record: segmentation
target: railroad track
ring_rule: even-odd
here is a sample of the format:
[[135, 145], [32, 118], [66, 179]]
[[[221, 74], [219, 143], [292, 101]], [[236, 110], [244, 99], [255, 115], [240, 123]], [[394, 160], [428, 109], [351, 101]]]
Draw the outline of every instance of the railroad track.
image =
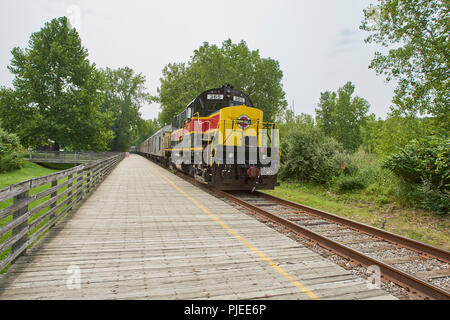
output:
[[312, 241], [338, 255], [350, 260], [350, 264], [354, 266], [361, 265], [366, 268], [378, 267], [381, 275], [381, 281], [386, 282], [390, 281], [405, 289], [410, 297], [420, 299], [450, 300], [450, 252], [367, 225], [316, 209], [260, 192], [232, 191], [223, 191], [207, 186], [203, 183], [184, 173], [177, 171], [178, 176], [204, 189], [215, 195], [226, 199], [290, 230], [300, 236]]
[[351, 261], [351, 265], [361, 265], [366, 268], [376, 266], [381, 274], [381, 281], [391, 281], [404, 288], [408, 291], [408, 295], [417, 299], [429, 299], [450, 300], [450, 252], [379, 229], [312, 208], [259, 192], [227, 192], [216, 190], [210, 190], [215, 194], [225, 198], [286, 228]]

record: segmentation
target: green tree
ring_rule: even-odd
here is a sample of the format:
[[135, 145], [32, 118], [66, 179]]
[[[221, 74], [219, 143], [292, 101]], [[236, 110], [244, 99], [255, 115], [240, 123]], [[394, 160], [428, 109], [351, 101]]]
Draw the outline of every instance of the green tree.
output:
[[423, 137], [438, 133], [446, 130], [440, 130], [436, 124], [435, 119], [425, 118], [420, 118], [412, 116], [407, 116], [403, 117], [391, 114], [381, 125], [373, 136], [374, 140], [374, 150], [377, 155], [382, 156], [386, 156], [398, 151], [403, 148], [412, 140], [418, 137]]
[[146, 120], [142, 119], [139, 119], [138, 125], [137, 127], [136, 134], [133, 141], [135, 146], [138, 146], [144, 141], [156, 132], [160, 127], [160, 125], [157, 119], [150, 119]]
[[114, 151], [126, 151], [134, 141], [141, 119], [141, 115], [139, 111], [143, 103], [151, 101], [151, 96], [146, 92], [145, 83], [145, 77], [141, 74], [135, 74], [133, 70], [128, 67], [113, 70], [107, 67], [103, 72], [106, 82], [106, 97], [101, 108], [113, 114], [114, 122], [112, 128], [114, 133], [114, 137], [109, 146]]
[[337, 93], [329, 92], [322, 93], [316, 111], [316, 117], [318, 125], [325, 134], [334, 138], [344, 146], [344, 148], [350, 151], [354, 151], [358, 148], [362, 141], [360, 130], [361, 125], [365, 122], [370, 105], [366, 100], [357, 96], [352, 97], [355, 87], [351, 82], [347, 82], [344, 86], [338, 89]]
[[23, 151], [18, 138], [15, 134], [8, 133], [1, 128], [0, 129], [0, 173], [8, 172], [22, 167], [23, 163], [21, 152]]
[[222, 43], [221, 47], [205, 42], [194, 54], [187, 64], [183, 63], [168, 64], [163, 70], [163, 75], [160, 88], [158, 88], [159, 97], [156, 99], [160, 102], [162, 110], [158, 117], [161, 124], [170, 123], [174, 114], [184, 108], [194, 98], [203, 91], [229, 83], [249, 96], [255, 106], [263, 110], [265, 121], [273, 121], [286, 108], [287, 104], [281, 82], [282, 74], [278, 61], [268, 58], [261, 58], [258, 50], [251, 51], [243, 40], [236, 45], [229, 39]]
[[77, 150], [99, 150], [107, 148], [108, 141], [112, 138], [112, 133], [109, 129], [111, 122], [110, 114], [99, 111], [103, 96], [104, 82], [100, 72], [89, 62], [87, 50], [81, 45], [81, 41], [76, 30], [69, 27], [67, 17], [61, 17], [46, 23], [40, 31], [32, 34], [27, 48], [23, 49], [16, 47], [12, 49], [13, 58], [8, 68], [14, 75], [13, 85], [14, 89], [2, 88], [0, 92], [0, 115], [2, 119], [2, 126], [8, 131], [17, 133], [25, 146], [34, 146], [47, 143], [49, 139], [54, 140], [57, 147], [71, 148]]
[[447, 128], [450, 124], [450, 100], [449, 83], [450, 79], [449, 56], [449, 0], [379, 0], [377, 5], [370, 5], [364, 12], [364, 18], [360, 28], [372, 33], [365, 40], [369, 43], [378, 43], [391, 49], [385, 54], [377, 52], [369, 67], [375, 70], [379, 74], [385, 75], [387, 80], [396, 79], [398, 83], [393, 100], [396, 106], [395, 111], [412, 116], [417, 115], [431, 115], [439, 119], [442, 126]]
[[315, 109], [316, 113], [316, 117], [319, 125], [324, 133], [329, 136], [331, 136], [335, 130], [334, 125], [335, 125], [333, 117], [336, 107], [336, 93], [334, 92], [327, 91], [320, 94], [319, 107], [318, 109]]
[[370, 114], [366, 119], [364, 123], [361, 127], [361, 146], [365, 152], [370, 153], [376, 153], [377, 148], [377, 144], [379, 140], [380, 134], [383, 128], [384, 122], [381, 118], [376, 119], [375, 114]]
[[284, 113], [282, 118], [277, 121], [280, 131], [280, 135], [283, 137], [289, 135], [292, 130], [301, 130], [306, 127], [313, 127], [315, 126], [314, 122], [314, 118], [310, 115], [305, 113], [301, 113], [300, 115], [295, 115], [294, 110], [286, 110]]

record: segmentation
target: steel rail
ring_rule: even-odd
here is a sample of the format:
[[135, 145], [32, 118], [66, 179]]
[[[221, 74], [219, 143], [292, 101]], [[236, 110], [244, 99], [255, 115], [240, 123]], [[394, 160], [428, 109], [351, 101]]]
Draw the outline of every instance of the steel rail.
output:
[[386, 281], [388, 280], [408, 289], [412, 294], [420, 298], [428, 298], [440, 300], [450, 300], [450, 294], [446, 291], [438, 287], [424, 281], [414, 276], [364, 254], [310, 230], [286, 219], [276, 214], [271, 213], [259, 207], [241, 199], [227, 192], [212, 189], [213, 192], [271, 220], [295, 232], [316, 242], [324, 247], [366, 267], [373, 266], [378, 266], [380, 269], [381, 277]]
[[399, 244], [404, 247], [423, 253], [428, 256], [436, 257], [450, 264], [450, 252], [433, 246], [410, 239], [404, 237], [390, 232], [345, 218], [323, 211], [280, 198], [264, 193], [256, 191], [254, 194], [293, 208], [302, 210], [306, 212], [347, 226], [380, 238]]

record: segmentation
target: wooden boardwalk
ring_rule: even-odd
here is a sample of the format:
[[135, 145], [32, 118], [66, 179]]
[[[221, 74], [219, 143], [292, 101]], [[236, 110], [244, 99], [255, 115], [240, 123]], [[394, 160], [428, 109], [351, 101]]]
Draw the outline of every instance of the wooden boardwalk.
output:
[[71, 212], [30, 250], [16, 261], [5, 274], [0, 275], [0, 299], [259, 299], [395, 299], [384, 291], [376, 289], [368, 289], [365, 281], [354, 276], [347, 271], [278, 232], [242, 213], [233, 207], [195, 187], [145, 159], [135, 154], [120, 163], [91, 196], [77, 211]]

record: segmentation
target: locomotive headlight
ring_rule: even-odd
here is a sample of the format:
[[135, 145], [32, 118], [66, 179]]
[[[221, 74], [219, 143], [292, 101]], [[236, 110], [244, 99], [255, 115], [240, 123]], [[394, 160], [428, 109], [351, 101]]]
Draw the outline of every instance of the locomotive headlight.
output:
[[231, 151], [229, 154], [228, 152], [228, 158], [230, 158], [230, 159], [234, 157], [234, 155]]
[[267, 159], [267, 155], [263, 154], [265, 155], [262, 155], [262, 159], [265, 160]]

